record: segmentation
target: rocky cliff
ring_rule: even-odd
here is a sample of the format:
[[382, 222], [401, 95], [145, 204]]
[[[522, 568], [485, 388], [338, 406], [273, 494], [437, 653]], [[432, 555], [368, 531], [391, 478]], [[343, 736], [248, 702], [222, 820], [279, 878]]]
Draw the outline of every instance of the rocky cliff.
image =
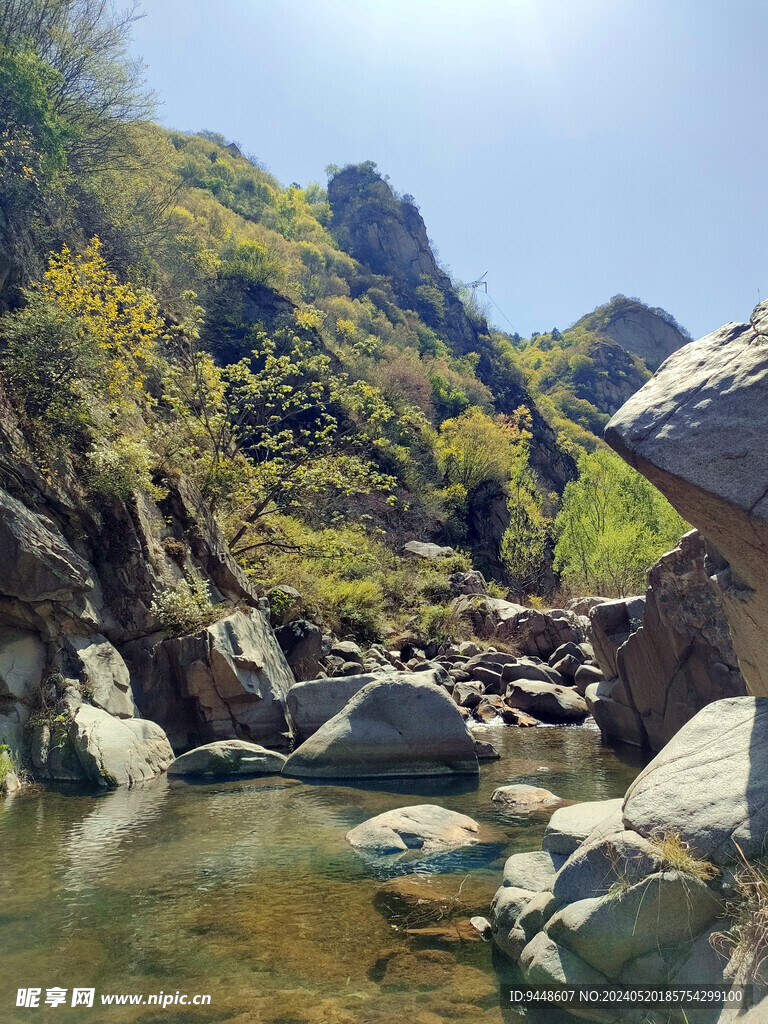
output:
[[684, 536], [678, 547], [663, 556], [650, 570], [645, 598], [633, 598], [597, 604], [590, 612], [590, 631], [597, 661], [606, 679], [586, 687], [586, 700], [604, 736], [659, 751], [701, 708], [716, 700], [747, 695], [722, 604], [718, 575], [724, 565], [716, 552], [710, 551], [696, 530]]
[[528, 391], [522, 375], [501, 358], [492, 341], [487, 323], [482, 317], [469, 317], [448, 276], [439, 266], [431, 247], [424, 222], [417, 208], [409, 198], [399, 199], [370, 164], [346, 167], [329, 181], [328, 196], [333, 215], [332, 228], [339, 244], [374, 274], [387, 278], [401, 308], [414, 310], [457, 355], [478, 354], [477, 377], [493, 391], [497, 412], [510, 414], [522, 404], [530, 410], [532, 419], [531, 464], [549, 490], [561, 492], [568, 481], [576, 477], [574, 461], [559, 448], [554, 432], [540, 413]]
[[605, 439], [633, 466], [646, 475], [722, 554], [729, 564], [718, 573], [719, 588], [741, 670], [752, 695], [768, 696], [768, 447], [765, 442], [768, 419], [768, 302], [757, 306], [748, 324], [730, 324], [671, 355], [659, 372], [610, 420]]
[[665, 310], [648, 306], [638, 300], [619, 295], [581, 319], [573, 327], [582, 327], [600, 333], [629, 352], [641, 357], [650, 369], [655, 370], [666, 358], [689, 342], [690, 337]]
[[[203, 513], [204, 504], [183, 477], [173, 480], [160, 504], [138, 491], [132, 498], [97, 498], [88, 493], [64, 456], [45, 476], [37, 469], [11, 408], [0, 393], [0, 742], [32, 764], [40, 778], [110, 785], [139, 781], [166, 767], [173, 756], [166, 732], [176, 750], [223, 737], [260, 738], [277, 747], [287, 741], [284, 696], [294, 679], [252, 588], [234, 562], [214, 520]], [[169, 639], [157, 607], [165, 595], [183, 593], [190, 578], [206, 591], [211, 625], [192, 629], [192, 636]]]

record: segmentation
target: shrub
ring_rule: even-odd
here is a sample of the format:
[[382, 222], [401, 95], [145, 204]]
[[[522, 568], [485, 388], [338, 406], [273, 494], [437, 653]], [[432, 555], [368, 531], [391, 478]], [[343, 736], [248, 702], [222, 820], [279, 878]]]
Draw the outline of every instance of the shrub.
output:
[[198, 574], [190, 574], [189, 579], [180, 582], [176, 586], [161, 593], [152, 603], [150, 611], [157, 619], [162, 629], [174, 636], [178, 636], [193, 633], [216, 620], [226, 609], [216, 607], [211, 603], [206, 585]]
[[422, 609], [419, 615], [417, 630], [419, 634], [427, 639], [436, 641], [440, 643], [449, 643], [462, 638], [468, 635], [468, 626], [466, 622], [452, 605], [430, 605]]
[[137, 491], [143, 491], [155, 500], [161, 500], [168, 493], [153, 483], [151, 473], [157, 459], [145, 440], [136, 440], [128, 436], [98, 439], [87, 456], [91, 470], [90, 485], [92, 490], [105, 496], [127, 499]]

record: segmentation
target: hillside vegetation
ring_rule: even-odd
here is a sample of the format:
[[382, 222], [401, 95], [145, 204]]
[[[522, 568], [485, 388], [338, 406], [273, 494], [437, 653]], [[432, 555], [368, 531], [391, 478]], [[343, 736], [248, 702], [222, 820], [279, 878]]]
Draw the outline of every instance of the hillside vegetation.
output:
[[[162, 502], [167, 481], [184, 477], [199, 496], [199, 515], [217, 517], [237, 559], [256, 583], [292, 583], [328, 629], [374, 638], [389, 628], [445, 632], [450, 573], [477, 564], [520, 598], [558, 585], [551, 568], [561, 496], [577, 477], [575, 457], [595, 449], [607, 415], [648, 377], [646, 366], [587, 323], [524, 341], [491, 329], [475, 303], [464, 300], [434, 256], [413, 198], [396, 194], [371, 162], [330, 172], [329, 185], [283, 186], [255, 158], [213, 131], [193, 134], [165, 130], [148, 120], [152, 103], [123, 47], [131, 18], [110, 20], [101, 4], [10, 0], [0, 14], [0, 302], [0, 382], [36, 463], [48, 475], [76, 479], [86, 504], [145, 493]], [[464, 552], [427, 568], [399, 555], [403, 542], [415, 537], [452, 545]], [[479, 536], [486, 500], [504, 509], [496, 532]], [[643, 549], [643, 559], [654, 558], [667, 535]]]

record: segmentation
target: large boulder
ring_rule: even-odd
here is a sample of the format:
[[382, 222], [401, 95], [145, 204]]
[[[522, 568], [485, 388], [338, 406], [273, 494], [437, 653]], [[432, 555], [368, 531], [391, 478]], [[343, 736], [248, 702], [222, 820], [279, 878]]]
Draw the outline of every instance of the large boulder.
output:
[[719, 595], [728, 618], [739, 665], [752, 695], [768, 696], [768, 660], [765, 656], [765, 638], [768, 634], [768, 445], [764, 442], [768, 431], [768, 301], [757, 306], [748, 324], [732, 323], [671, 355], [655, 375], [609, 422], [605, 439], [623, 457], [659, 488], [686, 519], [698, 527], [730, 564], [718, 573]]
[[401, 854], [409, 850], [417, 850], [427, 853], [439, 853], [456, 847], [479, 842], [479, 825], [469, 817], [436, 805], [426, 804], [394, 809], [367, 820], [348, 832], [346, 838], [351, 845], [362, 852], [377, 855]]
[[549, 683], [519, 679], [507, 688], [505, 700], [511, 706], [528, 712], [538, 718], [552, 722], [567, 722], [583, 720], [589, 712], [586, 702], [574, 689]]
[[614, 893], [580, 900], [567, 905], [547, 922], [545, 930], [550, 938], [579, 956], [582, 960], [611, 977], [615, 977], [627, 962], [647, 952], [693, 940], [717, 915], [721, 906], [714, 892], [701, 880], [682, 872], [670, 871], [650, 874], [641, 880]]
[[454, 554], [454, 548], [447, 546], [442, 546], [429, 542], [424, 542], [413, 540], [404, 544], [403, 549], [403, 554], [422, 559], [431, 560], [440, 559]]
[[719, 863], [738, 859], [740, 849], [748, 859], [764, 854], [768, 832], [768, 779], [764, 770], [768, 757], [768, 698], [741, 697], [727, 699], [708, 705], [687, 723], [636, 779], [628, 789], [623, 807], [623, 825], [646, 837], [677, 833], [697, 856]]
[[619, 798], [599, 801], [584, 802], [560, 808], [555, 811], [547, 826], [542, 842], [542, 848], [552, 854], [570, 856], [597, 829], [614, 830], [621, 827], [621, 810], [623, 801]]
[[368, 673], [339, 677], [315, 679], [297, 683], [289, 689], [286, 698], [287, 709], [297, 738], [302, 741], [314, 734], [318, 729], [342, 710], [353, 696], [364, 687], [378, 678], [375, 674]]
[[178, 757], [169, 765], [167, 772], [169, 776], [208, 776], [269, 774], [280, 773], [286, 759], [285, 755], [246, 741], [234, 739], [214, 742], [194, 749]]
[[644, 603], [635, 598], [601, 604], [593, 609], [590, 616], [592, 638], [596, 655], [608, 678], [589, 693], [588, 704], [604, 737], [658, 750], [699, 710], [711, 701], [747, 693], [718, 594], [720, 589], [713, 577], [723, 563], [696, 531], [691, 531], [650, 569]]
[[68, 732], [85, 779], [102, 788], [123, 785], [129, 785], [148, 780], [167, 768], [173, 760], [173, 752], [163, 730], [156, 723], [140, 719], [119, 719], [98, 708], [82, 703], [74, 712]]
[[414, 776], [454, 774], [478, 774], [478, 763], [473, 740], [455, 703], [443, 688], [421, 680], [419, 674], [404, 674], [369, 683], [357, 692], [341, 711], [323, 725], [290, 755], [284, 769], [285, 774], [310, 777], [349, 777]]
[[288, 728], [285, 713], [285, 698], [295, 680], [270, 627], [261, 612], [255, 609], [241, 609], [190, 636], [166, 639], [159, 635], [123, 647], [122, 653], [130, 668], [135, 700], [140, 712], [164, 727], [175, 749], [183, 749], [220, 739], [241, 738], [275, 747], [287, 746]]

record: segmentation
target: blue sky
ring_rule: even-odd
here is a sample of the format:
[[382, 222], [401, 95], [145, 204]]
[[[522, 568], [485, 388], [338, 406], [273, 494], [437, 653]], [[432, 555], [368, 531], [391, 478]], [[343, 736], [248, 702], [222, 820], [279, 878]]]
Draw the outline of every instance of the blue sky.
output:
[[748, 316], [759, 295], [768, 298], [768, 101], [768, 4], [761, 0], [389, 0], [144, 0], [145, 17], [135, 26], [133, 48], [148, 65], [148, 79], [162, 101], [158, 118], [169, 127], [217, 130], [258, 156], [283, 183], [325, 181], [324, 166], [372, 159], [397, 190], [414, 194], [439, 255], [455, 276], [468, 282], [487, 270], [494, 322], [524, 335], [567, 325], [619, 291], [666, 308], [695, 336]]

